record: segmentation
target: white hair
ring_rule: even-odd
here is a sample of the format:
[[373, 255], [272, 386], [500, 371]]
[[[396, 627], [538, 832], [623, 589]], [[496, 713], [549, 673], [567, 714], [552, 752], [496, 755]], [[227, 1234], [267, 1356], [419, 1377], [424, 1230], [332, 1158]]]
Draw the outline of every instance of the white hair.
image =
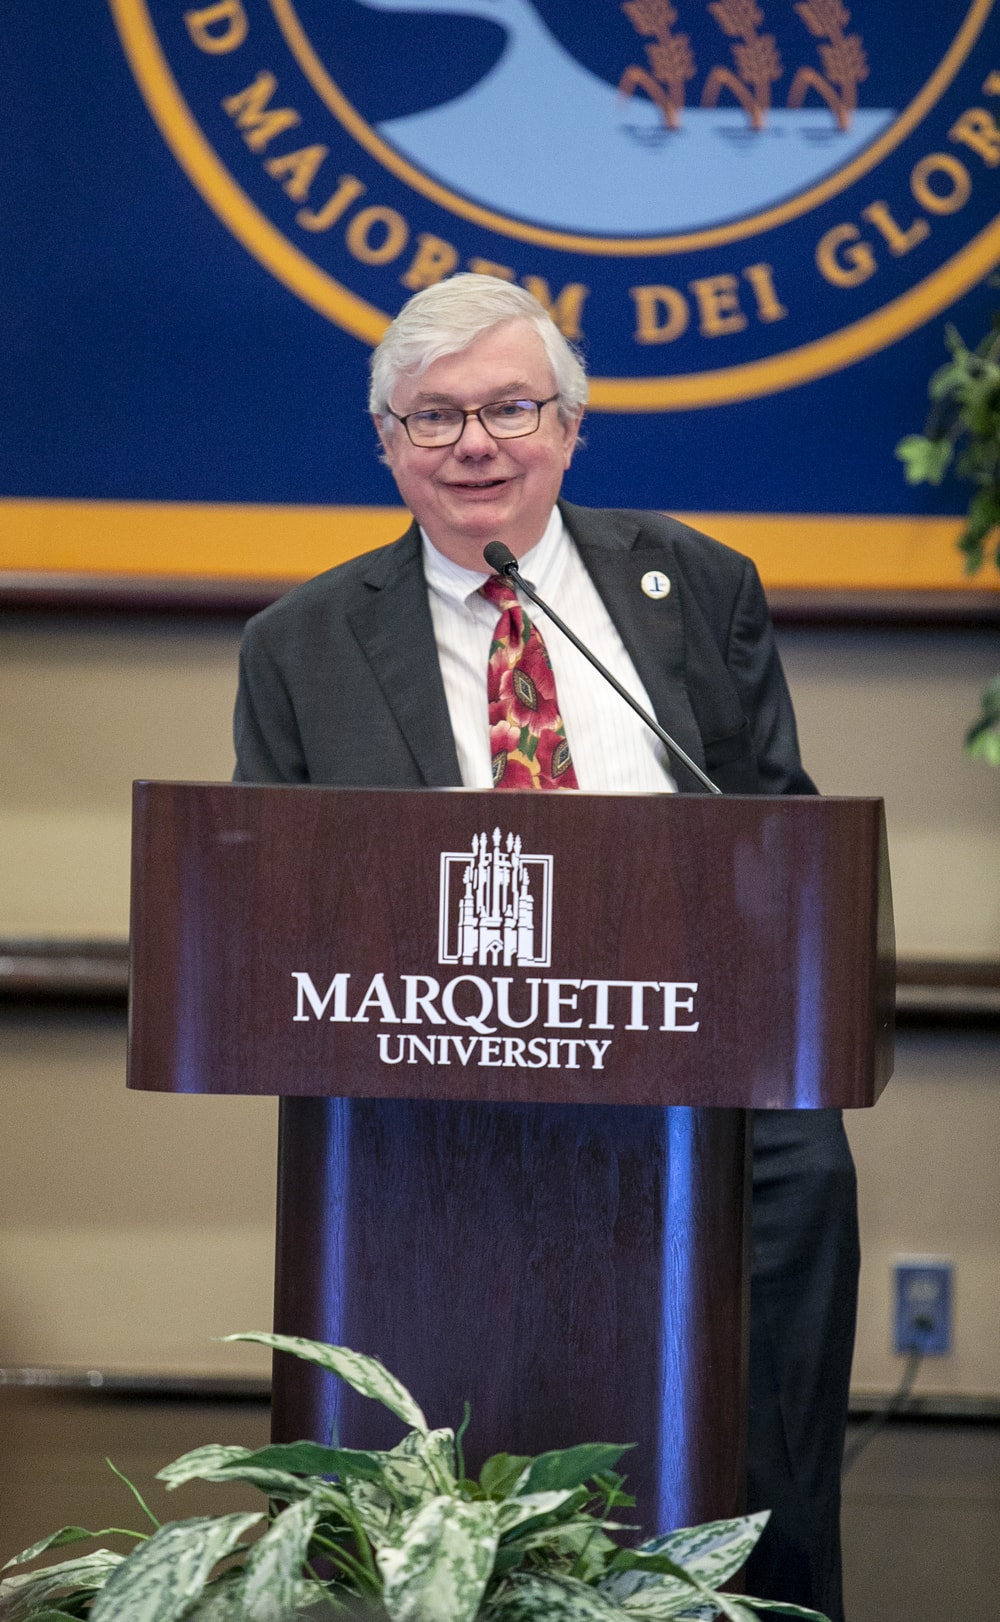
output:
[[541, 303], [525, 289], [486, 274], [461, 273], [418, 292], [405, 304], [373, 352], [368, 407], [374, 417], [383, 419], [389, 410], [389, 398], [401, 376], [417, 377], [438, 359], [460, 353], [491, 329], [514, 320], [526, 320], [538, 333], [552, 369], [559, 398], [559, 413], [564, 422], [576, 416], [588, 398], [588, 385], [582, 358], [559, 330]]

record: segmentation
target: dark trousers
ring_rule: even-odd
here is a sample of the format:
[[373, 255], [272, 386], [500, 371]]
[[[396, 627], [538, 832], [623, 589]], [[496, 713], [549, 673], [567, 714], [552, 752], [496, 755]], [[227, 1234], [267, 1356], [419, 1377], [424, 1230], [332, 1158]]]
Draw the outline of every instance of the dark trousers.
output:
[[754, 1118], [748, 1510], [771, 1509], [771, 1519], [748, 1564], [747, 1593], [814, 1607], [836, 1622], [843, 1622], [840, 1535], [840, 1478], [856, 1317], [859, 1252], [855, 1171], [839, 1111], [759, 1111]]

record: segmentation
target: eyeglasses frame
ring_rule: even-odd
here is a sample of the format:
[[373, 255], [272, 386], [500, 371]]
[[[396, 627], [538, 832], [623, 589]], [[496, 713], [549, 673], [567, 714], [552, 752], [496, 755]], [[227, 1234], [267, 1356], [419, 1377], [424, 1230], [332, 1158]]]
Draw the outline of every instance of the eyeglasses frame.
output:
[[420, 449], [439, 449], [450, 448], [459, 443], [464, 434], [469, 418], [475, 417], [489, 437], [495, 442], [526, 437], [539, 431], [541, 420], [541, 411], [544, 406], [561, 398], [558, 391], [553, 395], [541, 400], [526, 399], [515, 403], [529, 403], [536, 407], [537, 417], [533, 427], [517, 434], [495, 435], [483, 420], [482, 413], [492, 406], [515, 402], [501, 400], [490, 402], [470, 410], [457, 407], [446, 407], [442, 409], [460, 411], [463, 420], [455, 440], [439, 441], [433, 444], [421, 444], [413, 439], [409, 425], [410, 418], [422, 414], [419, 410], [401, 416], [387, 406], [387, 413], [402, 424], [411, 444]]

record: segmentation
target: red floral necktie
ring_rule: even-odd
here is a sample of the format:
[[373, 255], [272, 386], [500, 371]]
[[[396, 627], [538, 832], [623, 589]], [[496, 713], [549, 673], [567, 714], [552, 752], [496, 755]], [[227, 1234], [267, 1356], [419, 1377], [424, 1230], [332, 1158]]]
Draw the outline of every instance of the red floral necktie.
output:
[[480, 591], [501, 613], [492, 637], [487, 676], [493, 787], [497, 789], [577, 789], [578, 783], [557, 702], [554, 675], [541, 633], [521, 608], [512, 584], [498, 576], [489, 577]]

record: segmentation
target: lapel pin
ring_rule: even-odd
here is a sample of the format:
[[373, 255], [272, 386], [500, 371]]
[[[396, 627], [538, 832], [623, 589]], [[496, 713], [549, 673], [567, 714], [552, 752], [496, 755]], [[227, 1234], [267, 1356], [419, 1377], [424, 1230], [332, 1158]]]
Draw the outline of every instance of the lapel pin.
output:
[[646, 573], [641, 577], [640, 586], [643, 593], [649, 598], [655, 600], [660, 600], [666, 597], [671, 589], [671, 583], [669, 577], [657, 570], [653, 570]]

